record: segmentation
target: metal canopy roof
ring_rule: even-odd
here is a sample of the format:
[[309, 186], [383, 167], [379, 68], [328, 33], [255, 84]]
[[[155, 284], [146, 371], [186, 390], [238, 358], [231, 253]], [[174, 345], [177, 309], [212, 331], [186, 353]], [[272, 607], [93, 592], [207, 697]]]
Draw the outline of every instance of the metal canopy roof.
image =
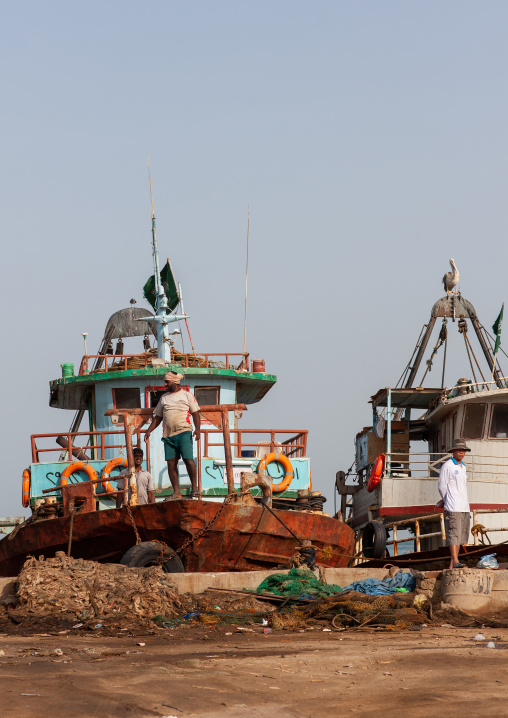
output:
[[[391, 406], [395, 408], [402, 408], [406, 407], [418, 409], [427, 409], [430, 403], [436, 399], [443, 393], [444, 389], [440, 388], [431, 388], [415, 387], [413, 388], [407, 388], [391, 389]], [[378, 406], [386, 407], [387, 403], [389, 388], [385, 388], [379, 390], [370, 400], [374, 408]]]

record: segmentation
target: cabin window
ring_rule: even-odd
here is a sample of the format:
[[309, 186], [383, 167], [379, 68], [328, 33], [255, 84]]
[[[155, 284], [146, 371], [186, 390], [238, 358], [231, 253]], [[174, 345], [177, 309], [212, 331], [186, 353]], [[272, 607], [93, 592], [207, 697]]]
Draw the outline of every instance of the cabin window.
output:
[[[113, 396], [113, 404], [115, 409], [132, 409], [141, 408], [140, 390], [137, 388], [117, 388], [112, 390]], [[124, 424], [123, 417], [119, 417], [118, 423]]]
[[462, 437], [466, 439], [480, 439], [483, 435], [483, 428], [486, 411], [486, 404], [469, 403], [471, 404], [465, 404], [463, 424]]
[[494, 404], [492, 411], [492, 415], [489, 436], [491, 438], [504, 439], [508, 439], [508, 405], [498, 404]]
[[[145, 406], [148, 408], [155, 408], [163, 395], [167, 393], [167, 389], [163, 386], [159, 386], [155, 387], [154, 386], [150, 387], [147, 387], [145, 393]], [[188, 386], [181, 385], [181, 388], [187, 391], [190, 391], [190, 387]]]
[[216, 405], [219, 404], [220, 388], [218, 387], [208, 386], [210, 387], [195, 387], [195, 396], [196, 400], [200, 406]]
[[113, 398], [114, 408], [121, 409], [132, 409], [141, 408], [140, 391], [138, 388], [118, 388], [113, 390]]

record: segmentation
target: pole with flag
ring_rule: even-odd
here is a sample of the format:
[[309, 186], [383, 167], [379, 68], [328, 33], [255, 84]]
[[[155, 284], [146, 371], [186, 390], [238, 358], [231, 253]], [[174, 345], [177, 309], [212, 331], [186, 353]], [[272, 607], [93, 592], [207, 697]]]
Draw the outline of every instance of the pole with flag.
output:
[[501, 334], [503, 318], [504, 308], [504, 301], [503, 303], [500, 312], [495, 322], [492, 327], [493, 332], [495, 336], [494, 357], [492, 372], [491, 381], [491, 385], [492, 383], [496, 364], [497, 356], [501, 342]]

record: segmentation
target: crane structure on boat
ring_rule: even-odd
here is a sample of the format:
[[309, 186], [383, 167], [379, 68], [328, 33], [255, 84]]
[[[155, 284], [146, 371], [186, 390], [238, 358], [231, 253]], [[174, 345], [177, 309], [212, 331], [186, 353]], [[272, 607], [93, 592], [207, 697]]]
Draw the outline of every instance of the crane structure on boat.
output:
[[[469, 543], [476, 544], [481, 540], [503, 541], [508, 539], [508, 521], [504, 514], [508, 511], [508, 379], [503, 373], [498, 360], [499, 337], [492, 336], [482, 324], [472, 303], [463, 297], [457, 288], [458, 270], [453, 262], [454, 276], [442, 278], [448, 293], [433, 304], [428, 323], [424, 325], [411, 357], [395, 387], [382, 387], [370, 398], [372, 421], [355, 436], [355, 461], [350, 472], [337, 471], [336, 485], [341, 498], [341, 515], [357, 533], [358, 549], [368, 559], [382, 559], [390, 550], [395, 557], [400, 551], [399, 544], [412, 543], [414, 551], [421, 553], [443, 548], [445, 539], [443, 513], [435, 506], [439, 498], [437, 487], [440, 465], [450, 457], [449, 449], [454, 439], [465, 439], [472, 450], [466, 459], [469, 498], [474, 521]], [[449, 321], [457, 324], [458, 332], [462, 335], [471, 373], [469, 378], [458, 378], [452, 387], [444, 385]], [[442, 347], [444, 352], [440, 386], [428, 387], [423, 385]], [[426, 362], [431, 336], [439, 319], [443, 321], [436, 342]], [[467, 333], [471, 325], [481, 350], [477, 356]]]

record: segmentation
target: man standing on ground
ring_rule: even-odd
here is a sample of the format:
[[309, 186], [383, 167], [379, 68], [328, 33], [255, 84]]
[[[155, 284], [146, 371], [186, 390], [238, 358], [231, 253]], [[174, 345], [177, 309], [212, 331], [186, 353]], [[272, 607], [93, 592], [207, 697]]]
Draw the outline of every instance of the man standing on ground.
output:
[[467, 485], [466, 468], [463, 461], [466, 452], [471, 450], [462, 439], [453, 440], [451, 451], [452, 457], [442, 465], [439, 476], [438, 489], [442, 499], [436, 506], [440, 507], [444, 506], [445, 512], [445, 523], [447, 543], [449, 547], [451, 556], [449, 568], [461, 568], [465, 565], [459, 562], [459, 550], [460, 546], [468, 543], [470, 530], [470, 509], [467, 492]]
[[165, 376], [165, 385], [167, 392], [161, 398], [154, 411], [154, 417], [144, 437], [147, 443], [152, 432], [163, 421], [163, 439], [169, 476], [173, 489], [173, 499], [182, 499], [179, 482], [178, 463], [180, 456], [185, 463], [191, 484], [191, 497], [197, 497], [197, 475], [196, 466], [193, 455], [191, 415], [194, 423], [194, 436], [198, 441], [200, 436], [200, 420], [199, 407], [193, 395], [179, 386], [183, 375], [170, 371]]
[[[150, 473], [142, 469], [142, 464], [144, 456], [143, 450], [139, 448], [134, 448], [133, 450], [137, 489], [138, 504], [146, 504], [155, 502], [155, 497], [153, 481]], [[116, 508], [121, 508], [124, 502], [125, 481], [129, 482], [130, 469], [125, 469], [119, 475], [117, 482], [117, 490], [122, 493], [117, 493], [116, 500]], [[129, 489], [129, 500], [130, 498], [130, 487]]]

